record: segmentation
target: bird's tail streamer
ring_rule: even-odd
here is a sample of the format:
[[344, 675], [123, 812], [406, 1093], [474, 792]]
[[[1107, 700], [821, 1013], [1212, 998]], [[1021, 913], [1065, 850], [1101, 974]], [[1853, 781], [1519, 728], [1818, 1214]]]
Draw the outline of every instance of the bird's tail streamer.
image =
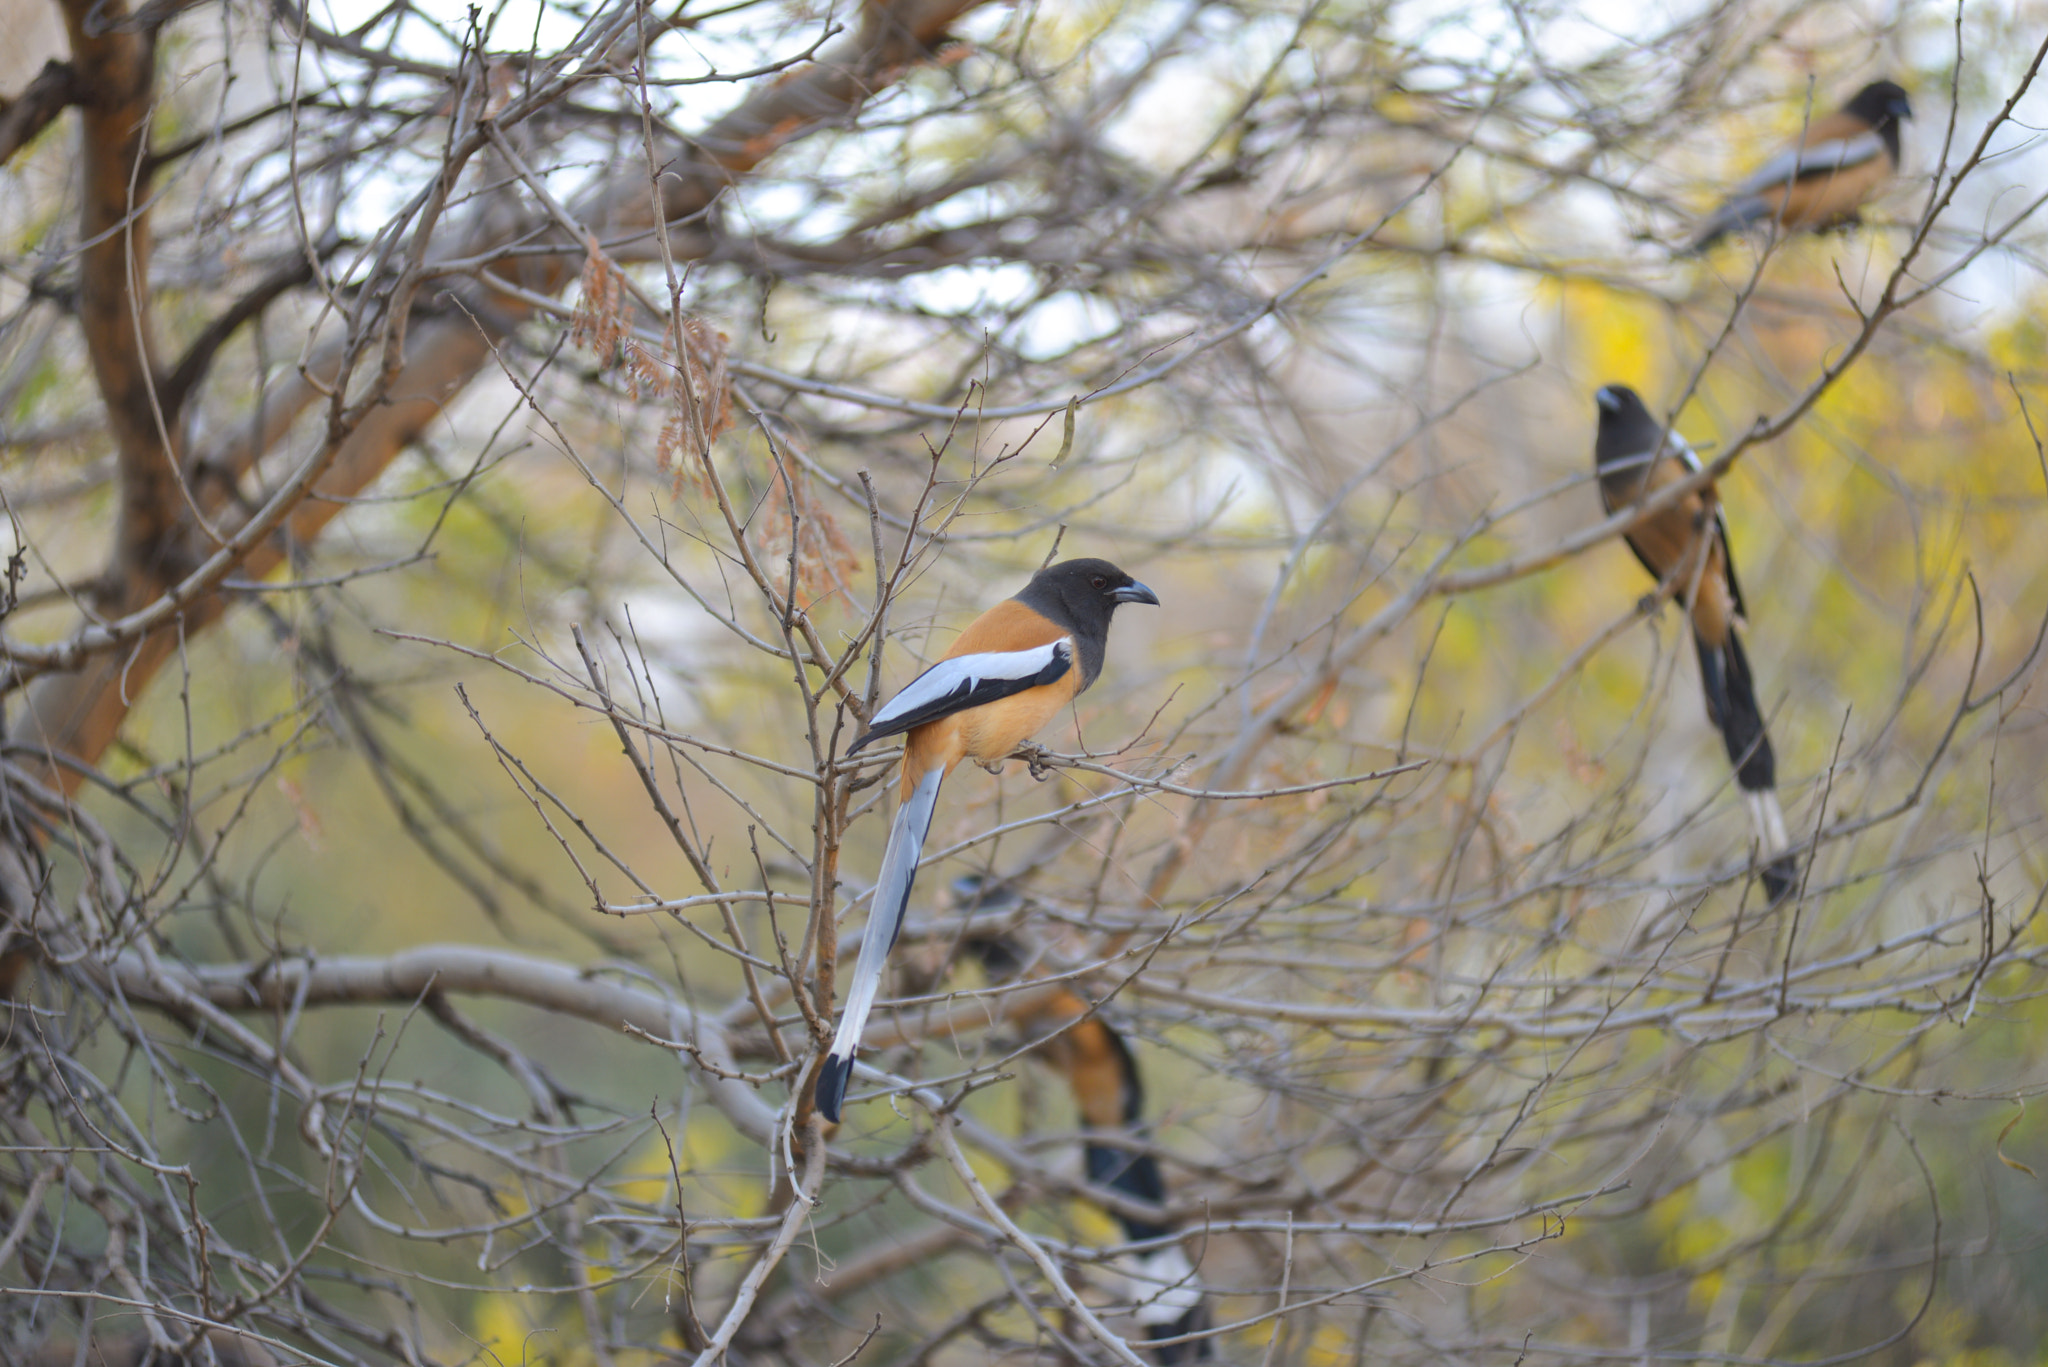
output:
[[[1119, 1212], [1115, 1215], [1127, 1240], [1135, 1244], [1161, 1241], [1158, 1246], [1121, 1258], [1128, 1296], [1135, 1308], [1133, 1315], [1155, 1345], [1150, 1352], [1162, 1367], [1211, 1359], [1211, 1342], [1207, 1337], [1171, 1342], [1210, 1328], [1208, 1309], [1184, 1248], [1164, 1224]], [[1163, 1177], [1155, 1156], [1105, 1144], [1088, 1143], [1083, 1151], [1090, 1181], [1138, 1201], [1162, 1205], [1167, 1194]], [[1104, 1024], [1100, 1027], [1114, 1039], [1116, 1034]], [[1119, 1038], [1116, 1047], [1129, 1059]]]
[[1716, 647], [1696, 632], [1695, 639], [1709, 719], [1719, 730], [1748, 807], [1763, 866], [1762, 881], [1768, 901], [1775, 905], [1791, 892], [1797, 881], [1797, 859], [1787, 852], [1790, 842], [1782, 809], [1775, 791], [1775, 757], [1756, 695], [1752, 672], [1738, 633], [1730, 629], [1723, 644]]
[[[1052, 1003], [1034, 1008], [1024, 1025], [1047, 1030], [1036, 1052], [1066, 1076], [1084, 1120], [1097, 1132], [1118, 1125], [1134, 1138], [1142, 1136], [1143, 1088], [1136, 1062], [1120, 1033], [1099, 1015], [1087, 1016], [1088, 1004], [1069, 992]], [[1145, 1329], [1153, 1359], [1164, 1367], [1213, 1360], [1209, 1311], [1186, 1252], [1165, 1223], [1116, 1211], [1115, 1216], [1128, 1242], [1158, 1245], [1120, 1258], [1118, 1268], [1134, 1319]], [[1166, 1184], [1156, 1156], [1119, 1144], [1084, 1140], [1083, 1157], [1089, 1181], [1138, 1202], [1159, 1207], [1166, 1199]], [[1009, 942], [995, 938], [973, 942], [973, 947], [992, 979], [1015, 977], [1023, 958]], [[986, 911], [1015, 896], [1006, 889], [988, 890], [975, 886], [964, 891]]]
[[839, 1025], [816, 1085], [815, 1105], [824, 1118], [837, 1124], [865, 1022], [872, 1009], [889, 952], [901, 930], [944, 771], [936, 767], [925, 774], [898, 809], [889, 836], [853, 976], [844, 996]]

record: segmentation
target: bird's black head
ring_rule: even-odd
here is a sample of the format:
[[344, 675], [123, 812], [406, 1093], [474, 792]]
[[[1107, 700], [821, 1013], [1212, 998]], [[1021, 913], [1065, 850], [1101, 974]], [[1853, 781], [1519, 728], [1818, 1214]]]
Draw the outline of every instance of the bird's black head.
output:
[[1627, 424], [1640, 420], [1654, 421], [1640, 395], [1629, 386], [1618, 384], [1607, 384], [1596, 389], [1594, 393], [1600, 424], [1604, 427], [1614, 424]]
[[1596, 389], [1594, 396], [1598, 412], [1598, 430], [1595, 449], [1596, 468], [1643, 457], [1656, 447], [1662, 428], [1635, 390], [1625, 385], [1609, 384]]
[[1845, 111], [1855, 116], [1875, 129], [1880, 129], [1895, 121], [1913, 118], [1913, 110], [1905, 90], [1895, 82], [1885, 78], [1867, 85], [1854, 96], [1845, 107]]
[[1150, 589], [1107, 560], [1083, 558], [1056, 563], [1038, 571], [1016, 599], [1074, 633], [1080, 648], [1085, 683], [1092, 682], [1100, 667], [1111, 616], [1117, 607], [1128, 602], [1158, 605], [1159, 600]]
[[1115, 565], [1099, 558], [1080, 558], [1056, 563], [1037, 572], [1021, 596], [1036, 606], [1034, 599], [1056, 599], [1077, 624], [1094, 621], [1106, 623], [1116, 607], [1125, 603], [1159, 604], [1156, 594]]

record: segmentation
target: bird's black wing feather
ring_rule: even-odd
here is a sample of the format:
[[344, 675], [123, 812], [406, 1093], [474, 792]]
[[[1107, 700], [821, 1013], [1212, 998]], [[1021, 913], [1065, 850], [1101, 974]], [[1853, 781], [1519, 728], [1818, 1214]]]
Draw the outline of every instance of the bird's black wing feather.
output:
[[1062, 679], [1072, 667], [1072, 649], [1065, 639], [1025, 651], [971, 654], [943, 660], [932, 666], [875, 713], [871, 726], [846, 751], [849, 756], [870, 743], [973, 707], [985, 705]]

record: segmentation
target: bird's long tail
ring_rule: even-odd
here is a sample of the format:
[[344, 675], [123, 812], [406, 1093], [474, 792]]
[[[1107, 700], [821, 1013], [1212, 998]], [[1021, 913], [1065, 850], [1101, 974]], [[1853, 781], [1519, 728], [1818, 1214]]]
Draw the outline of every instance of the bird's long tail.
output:
[[[1143, 1135], [1144, 1090], [1136, 1059], [1115, 1026], [1069, 991], [1017, 1018], [1029, 1030], [1044, 1031], [1033, 1050], [1067, 1077], [1084, 1124], [1093, 1132]], [[1157, 1247], [1120, 1255], [1114, 1264], [1132, 1307], [1131, 1315], [1145, 1330], [1154, 1360], [1164, 1367], [1213, 1361], [1208, 1307], [1185, 1249], [1162, 1221], [1117, 1211], [1114, 1215], [1129, 1243], [1158, 1243]], [[1147, 1206], [1165, 1205], [1166, 1181], [1155, 1155], [1091, 1136], [1082, 1141], [1087, 1180]], [[1017, 976], [1022, 956], [1016, 946], [999, 937], [970, 942], [993, 982], [1008, 982]], [[985, 908], [1017, 901], [1015, 888], [985, 887], [978, 880], [954, 885], [956, 894]]]
[[[1177, 1339], [1209, 1329], [1208, 1307], [1195, 1280], [1194, 1269], [1179, 1241], [1168, 1240], [1169, 1228], [1159, 1222], [1118, 1212], [1116, 1217], [1127, 1239], [1133, 1243], [1166, 1240], [1159, 1247], [1119, 1258], [1137, 1319], [1153, 1342]], [[1111, 1144], [1086, 1142], [1083, 1154], [1089, 1181], [1150, 1205], [1164, 1205], [1166, 1185], [1156, 1157]], [[1077, 1058], [1099, 1053], [1113, 1057], [1119, 1064], [1122, 1122], [1134, 1132], [1141, 1132], [1142, 1090], [1130, 1050], [1109, 1023], [1096, 1016], [1075, 1026], [1075, 1035], [1094, 1030], [1102, 1035], [1103, 1050], [1077, 1052]], [[1162, 1367], [1211, 1359], [1210, 1340], [1198, 1337], [1189, 1343], [1162, 1342], [1151, 1351]], [[1075, 1067], [1070, 1078], [1085, 1116], [1113, 1108], [1083, 1093], [1103, 1080], [1094, 1071]]]
[[1782, 809], [1775, 791], [1775, 758], [1755, 692], [1753, 676], [1739, 636], [1731, 627], [1723, 644], [1717, 646], [1695, 631], [1695, 639], [1709, 719], [1721, 733], [1728, 756], [1736, 768], [1738, 785], [1743, 791], [1763, 863], [1762, 880], [1768, 901], [1774, 904], [1786, 897], [1797, 881], [1797, 860], [1787, 852], [1790, 843]]
[[[1122, 1258], [1136, 1318], [1152, 1341], [1176, 1339], [1209, 1329], [1208, 1307], [1195, 1280], [1193, 1267], [1179, 1241], [1169, 1241], [1156, 1248]], [[1108, 1145], [1089, 1143], [1084, 1150], [1089, 1181], [1144, 1202], [1163, 1205], [1166, 1195], [1164, 1181], [1155, 1157]], [[1210, 1340], [1200, 1337], [1189, 1343], [1165, 1342], [1151, 1350], [1162, 1367], [1210, 1359]], [[1116, 1218], [1130, 1242], [1164, 1240], [1170, 1231], [1163, 1224], [1119, 1213]]]
[[864, 1026], [877, 994], [887, 957], [901, 929], [945, 769], [936, 767], [924, 774], [897, 811], [889, 836], [854, 972], [844, 996], [838, 1030], [816, 1084], [815, 1105], [824, 1118], [837, 1124]]

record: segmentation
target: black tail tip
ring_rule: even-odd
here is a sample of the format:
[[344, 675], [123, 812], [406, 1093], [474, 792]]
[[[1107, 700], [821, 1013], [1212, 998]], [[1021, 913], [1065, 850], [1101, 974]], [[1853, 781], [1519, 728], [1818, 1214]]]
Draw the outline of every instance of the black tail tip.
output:
[[[1165, 1343], [1151, 1348], [1152, 1354], [1161, 1367], [1177, 1367], [1181, 1364], [1214, 1361], [1214, 1353], [1211, 1340], [1205, 1337], [1182, 1343]], [[1211, 1326], [1205, 1306], [1197, 1305], [1171, 1324], [1154, 1327], [1147, 1337], [1152, 1340], [1179, 1338], [1208, 1330]]]
[[829, 1122], [839, 1124], [853, 1060], [850, 1055], [843, 1059], [835, 1055], [828, 1055], [818, 1074], [814, 1095], [815, 1109]]
[[1776, 857], [1763, 867], [1760, 876], [1769, 905], [1775, 906], [1786, 899], [1796, 888], [1798, 881], [1798, 867], [1796, 858], [1788, 853]]

